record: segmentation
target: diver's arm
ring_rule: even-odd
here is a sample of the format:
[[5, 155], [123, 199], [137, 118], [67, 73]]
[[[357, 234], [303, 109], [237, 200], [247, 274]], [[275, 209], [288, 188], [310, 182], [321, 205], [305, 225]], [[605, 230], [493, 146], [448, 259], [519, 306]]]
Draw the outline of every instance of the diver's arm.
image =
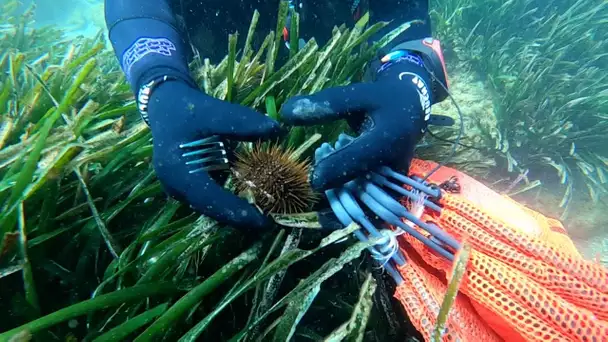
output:
[[394, 39], [392, 44], [386, 47], [380, 52], [384, 54], [381, 60], [382, 65], [381, 69], [386, 68], [392, 64], [405, 62], [406, 64], [421, 65], [433, 75], [431, 84], [432, 94], [432, 103], [437, 103], [442, 101], [447, 97], [448, 77], [443, 55], [439, 40], [432, 38], [432, 32], [427, 0], [389, 0], [381, 2], [373, 2], [371, 9], [377, 15], [377, 20], [390, 21], [389, 25], [382, 30], [382, 36], [406, 22], [417, 20], [421, 21], [414, 24], [400, 35]]
[[190, 75], [187, 60], [186, 42], [179, 33], [175, 16], [167, 0], [105, 0], [105, 17], [110, 39], [119, 62], [134, 92], [138, 91], [142, 85], [162, 76], [167, 76], [181, 80], [195, 87], [195, 83]]

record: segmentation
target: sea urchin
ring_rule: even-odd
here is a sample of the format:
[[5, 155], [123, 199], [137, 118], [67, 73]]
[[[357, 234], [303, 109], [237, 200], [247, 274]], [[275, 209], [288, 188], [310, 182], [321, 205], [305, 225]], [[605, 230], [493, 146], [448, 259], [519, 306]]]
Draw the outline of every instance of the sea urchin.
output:
[[293, 151], [284, 148], [280, 145], [276, 144], [267, 145], [255, 144], [252, 149], [247, 149], [236, 154], [237, 159], [233, 169], [236, 193], [250, 192], [257, 206], [267, 213], [289, 214], [303, 212], [309, 209], [316, 198], [315, 194], [308, 182], [308, 174], [310, 165], [307, 160], [302, 161], [293, 156]]

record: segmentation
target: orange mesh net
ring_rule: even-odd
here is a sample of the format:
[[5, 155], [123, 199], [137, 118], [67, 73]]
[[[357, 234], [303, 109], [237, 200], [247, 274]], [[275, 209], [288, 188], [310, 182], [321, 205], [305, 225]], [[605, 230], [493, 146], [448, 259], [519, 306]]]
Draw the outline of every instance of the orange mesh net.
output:
[[[458, 194], [444, 192], [439, 203], [443, 208], [440, 214], [427, 209], [421, 218], [425, 222], [434, 223], [459, 241], [467, 240], [471, 247], [471, 253], [458, 294], [448, 317], [443, 341], [566, 341], [570, 340], [591, 341], [608, 341], [608, 271], [599, 264], [582, 258], [559, 221], [544, 216], [519, 204], [507, 197], [498, 194], [465, 174], [444, 166], [428, 179], [438, 185], [455, 176], [461, 188]], [[438, 255], [415, 238], [405, 234], [400, 236], [400, 248], [408, 260], [407, 264], [399, 268], [405, 280], [397, 289], [395, 294], [422, 335], [429, 341], [452, 271], [452, 263]], [[414, 159], [409, 174], [423, 177], [437, 164]], [[420, 229], [421, 234], [429, 234]]]

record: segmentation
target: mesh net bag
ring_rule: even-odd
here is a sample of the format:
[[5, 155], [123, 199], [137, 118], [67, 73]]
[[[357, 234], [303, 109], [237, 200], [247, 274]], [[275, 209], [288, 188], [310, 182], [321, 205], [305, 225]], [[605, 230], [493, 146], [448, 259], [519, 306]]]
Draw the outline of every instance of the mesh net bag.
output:
[[[435, 224], [460, 241], [466, 241], [472, 248], [459, 292], [449, 314], [443, 341], [608, 341], [608, 270], [599, 264], [585, 259], [579, 254], [560, 222], [524, 207], [505, 196], [500, 195], [468, 176], [453, 169], [443, 167], [428, 179], [438, 185], [455, 176], [460, 186], [458, 193], [444, 192], [439, 203], [443, 208], [440, 214], [426, 209], [420, 219]], [[438, 255], [413, 237], [403, 233], [399, 238], [400, 247], [409, 262], [399, 269], [405, 280], [397, 289], [395, 294], [422, 335], [429, 341], [452, 271], [452, 263]], [[410, 171], [410, 175], [422, 177], [437, 164], [414, 159]], [[421, 234], [429, 234], [420, 229]]]

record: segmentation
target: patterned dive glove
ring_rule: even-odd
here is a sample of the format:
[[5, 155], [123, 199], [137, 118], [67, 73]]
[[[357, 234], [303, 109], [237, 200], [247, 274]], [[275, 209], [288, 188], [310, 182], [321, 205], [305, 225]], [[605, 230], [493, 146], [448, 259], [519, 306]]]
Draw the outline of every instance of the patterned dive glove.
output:
[[196, 150], [191, 153], [181, 147], [184, 142], [217, 136], [235, 141], [251, 141], [275, 137], [280, 134], [280, 127], [277, 122], [262, 114], [245, 107], [216, 99], [205, 94], [180, 81], [167, 81], [160, 85], [152, 94], [149, 105], [149, 117], [153, 138], [153, 162], [157, 175], [166, 191], [175, 198], [185, 201], [200, 212], [221, 222], [230, 224], [238, 228], [264, 228], [271, 224], [270, 220], [246, 201], [231, 193], [215, 182], [210, 175], [211, 170], [201, 168], [206, 160], [212, 157], [225, 158], [222, 141], [213, 141], [206, 144], [215, 148], [206, 151], [205, 155], [189, 156], [189, 154], [197, 154]]
[[354, 140], [320, 159], [315, 161], [311, 177], [311, 184], [315, 190], [321, 191], [342, 186], [345, 183], [381, 166], [388, 166], [399, 171], [406, 170], [413, 155], [414, 148], [424, 133], [431, 117], [430, 107], [434, 100], [431, 91], [431, 76], [424, 66], [422, 58], [412, 53], [410, 58], [383, 64], [378, 71], [375, 81], [370, 83], [362, 83], [328, 89], [309, 96], [298, 96], [286, 101], [281, 110], [281, 115], [285, 122], [296, 125], [314, 125], [345, 118], [351, 127], [359, 134]]
[[[210, 172], [227, 166], [227, 155], [223, 139], [250, 141], [275, 137], [281, 132], [277, 122], [248, 108], [219, 100], [205, 94], [199, 90], [190, 75], [187, 63], [185, 44], [176, 28], [176, 20], [166, 1], [156, 1], [153, 6], [144, 0], [121, 1], [117, 0], [106, 0], [106, 18], [110, 39], [118, 59], [136, 96], [142, 118], [151, 128], [153, 139], [153, 162], [158, 178], [168, 194], [187, 203], [198, 211], [221, 222], [240, 228], [260, 228], [268, 226], [272, 222], [253, 206], [223, 188], [211, 177]], [[199, 142], [193, 145], [188, 142]]]

